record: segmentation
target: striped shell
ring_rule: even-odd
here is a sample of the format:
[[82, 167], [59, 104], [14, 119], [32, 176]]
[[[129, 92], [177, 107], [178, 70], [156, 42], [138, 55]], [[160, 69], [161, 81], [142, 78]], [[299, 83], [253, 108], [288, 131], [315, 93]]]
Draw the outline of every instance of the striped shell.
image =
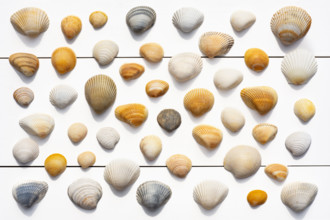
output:
[[96, 157], [94, 153], [89, 151], [86, 151], [78, 155], [77, 161], [78, 163], [81, 167], [81, 168], [85, 169], [94, 165], [96, 161]]
[[221, 111], [221, 120], [224, 126], [232, 132], [238, 132], [245, 124], [245, 118], [243, 114], [237, 109], [231, 107], [227, 107]]
[[124, 80], [131, 80], [139, 78], [144, 72], [145, 70], [144, 66], [141, 65], [136, 63], [127, 63], [125, 64], [124, 64], [120, 67], [119, 72], [121, 76]]
[[184, 100], [184, 107], [193, 114], [193, 116], [197, 117], [201, 116], [207, 112], [211, 110], [214, 104], [214, 97], [212, 93], [208, 90], [203, 88], [196, 88], [198, 89], [193, 89], [191, 90], [185, 95]]
[[192, 163], [191, 161], [187, 156], [179, 154], [175, 154], [168, 158], [166, 162], [166, 165], [169, 171], [174, 175], [178, 177], [183, 178], [188, 174], [191, 169], [192, 165]]
[[204, 16], [203, 13], [198, 10], [194, 8], [188, 7], [183, 7], [178, 10], [173, 14], [172, 21], [173, 24], [176, 28], [185, 33], [189, 33], [201, 26], [204, 20]]
[[221, 130], [215, 127], [208, 125], [198, 125], [193, 129], [192, 134], [197, 143], [211, 150], [216, 148], [221, 143], [223, 136]]
[[126, 17], [126, 22], [131, 31], [135, 32], [136, 33], [142, 33], [149, 29], [154, 25], [156, 18], [156, 13], [152, 8], [145, 6], [140, 6], [132, 8], [127, 14]]
[[49, 99], [52, 105], [56, 107], [61, 109], [65, 108], [75, 102], [78, 96], [78, 94], [76, 90], [70, 86], [66, 85], [58, 85], [51, 90], [49, 95]]
[[61, 174], [65, 171], [67, 165], [67, 161], [65, 157], [63, 155], [56, 153], [55, 154], [51, 154], [51, 155], [47, 157], [44, 163], [44, 166], [49, 175], [53, 176], [53, 177], [57, 176]]
[[86, 137], [88, 130], [86, 126], [82, 123], [75, 123], [71, 125], [70, 126], [68, 129], [68, 136], [70, 140], [74, 143], [77, 143], [81, 141]]
[[48, 136], [53, 130], [55, 124], [54, 119], [50, 116], [46, 114], [33, 114], [22, 118], [19, 122], [19, 124], [28, 134], [40, 137], [40, 138], [44, 138]]
[[162, 144], [161, 140], [158, 136], [154, 135], [149, 135], [145, 137], [140, 141], [140, 149], [142, 153], [147, 159], [151, 161], [156, 159], [158, 157], [162, 150]]
[[155, 43], [147, 43], [143, 45], [142, 45], [139, 50], [140, 55], [146, 60], [153, 63], [157, 63], [161, 61], [162, 60], [164, 55], [164, 51], [163, 49], [159, 44]]
[[306, 153], [310, 146], [312, 141], [311, 137], [308, 133], [299, 131], [291, 134], [286, 138], [285, 144], [286, 148], [288, 149], [293, 156], [301, 156]]
[[245, 52], [244, 59], [246, 66], [250, 69], [254, 71], [259, 72], [263, 71], [268, 65], [269, 63], [269, 58], [267, 54], [262, 50], [257, 48], [250, 48]]
[[110, 64], [117, 55], [119, 51], [119, 49], [118, 45], [114, 42], [110, 40], [102, 40], [95, 44], [95, 45], [93, 49], [93, 57], [95, 58], [99, 65], [103, 66], [106, 65]]
[[38, 157], [39, 153], [39, 147], [38, 145], [33, 139], [29, 138], [24, 138], [17, 142], [13, 148], [12, 151], [14, 158], [20, 163], [24, 163], [22, 164], [28, 163], [34, 160]]
[[252, 134], [255, 140], [261, 144], [265, 144], [273, 140], [275, 137], [277, 133], [278, 128], [274, 125], [266, 123], [262, 123], [257, 125], [253, 128]]
[[103, 27], [107, 22], [108, 18], [108, 17], [104, 12], [100, 11], [94, 11], [94, 12], [90, 14], [89, 19], [90, 22], [92, 26], [96, 29]]
[[206, 32], [200, 37], [199, 44], [199, 48], [201, 52], [205, 55], [210, 58], [214, 58], [216, 56], [220, 56], [228, 53], [234, 44], [234, 39], [230, 35], [218, 32]]
[[296, 116], [300, 119], [305, 122], [308, 122], [315, 114], [315, 106], [312, 101], [309, 100], [305, 98], [304, 98], [295, 102], [294, 107], [294, 112]]
[[167, 92], [169, 88], [169, 84], [165, 81], [161, 80], [152, 80], [147, 83], [145, 89], [146, 92], [149, 97], [158, 97], [162, 96]]
[[16, 102], [22, 106], [28, 106], [34, 99], [34, 94], [32, 90], [26, 87], [21, 87], [14, 91], [13, 96]]
[[67, 47], [59, 47], [61, 48], [57, 48], [52, 54], [52, 56], [51, 58], [52, 64], [56, 71], [60, 74], [65, 74], [71, 71], [75, 68], [76, 62], [76, 56], [73, 50]]
[[82, 28], [82, 23], [79, 17], [71, 15], [62, 19], [61, 23], [61, 27], [62, 31], [66, 38], [71, 39], [75, 38], [80, 32]]
[[34, 75], [37, 71], [39, 67], [39, 60], [35, 55], [27, 53], [15, 53], [10, 56], [9, 59], [10, 64], [18, 71], [22, 73], [26, 76], [29, 77]]
[[252, 192], [251, 190], [247, 196], [247, 200], [250, 205], [250, 206], [255, 207], [264, 204], [266, 202], [267, 198], [268, 197], [266, 192], [262, 190], [253, 190]]
[[134, 103], [133, 104], [129, 104], [118, 106], [115, 110], [115, 115], [117, 119], [126, 123], [134, 127], [137, 127], [141, 125], [145, 122], [148, 116], [148, 112], [147, 108], [144, 105], [140, 104]]
[[270, 164], [265, 167], [265, 172], [269, 177], [273, 179], [281, 182], [285, 180], [288, 174], [288, 168], [285, 166], [281, 164]]
[[102, 128], [97, 132], [96, 137], [99, 143], [103, 148], [108, 149], [113, 149], [119, 141], [120, 140], [120, 136], [119, 134], [114, 128], [110, 127], [106, 127]]

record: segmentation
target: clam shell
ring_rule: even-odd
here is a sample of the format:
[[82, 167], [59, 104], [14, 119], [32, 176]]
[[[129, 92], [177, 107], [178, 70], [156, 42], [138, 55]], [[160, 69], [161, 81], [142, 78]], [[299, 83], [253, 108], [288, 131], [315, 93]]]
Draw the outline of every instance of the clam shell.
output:
[[293, 156], [302, 156], [309, 148], [311, 144], [311, 137], [308, 133], [299, 131], [291, 134], [286, 138], [285, 145], [286, 147], [290, 152]]
[[81, 168], [85, 169], [94, 165], [96, 160], [96, 158], [95, 154], [89, 151], [85, 151], [87, 152], [84, 152], [78, 155], [77, 161], [78, 163], [81, 167]]
[[274, 35], [279, 38], [281, 42], [285, 45], [289, 45], [293, 43], [306, 35], [310, 28], [312, 20], [310, 15], [303, 9], [299, 7], [293, 6], [288, 6], [283, 8], [282, 8], [275, 13], [272, 18], [270, 23], [271, 29]]
[[28, 134], [40, 137], [40, 138], [44, 138], [48, 136], [53, 130], [55, 123], [52, 117], [48, 115], [44, 114], [33, 114], [22, 118], [19, 122], [19, 124]]
[[10, 56], [9, 59], [10, 64], [18, 71], [22, 73], [26, 76], [29, 77], [34, 75], [37, 71], [39, 67], [39, 60], [35, 55], [27, 53], [15, 53]]
[[315, 114], [315, 105], [309, 100], [304, 98], [295, 102], [294, 107], [294, 112], [296, 116], [300, 119], [305, 122], [308, 122]]
[[164, 53], [163, 49], [159, 44], [155, 43], [147, 43], [141, 46], [139, 51], [141, 56], [148, 61], [153, 63], [157, 63], [161, 61], [163, 59]]
[[113, 149], [119, 141], [120, 140], [120, 136], [119, 134], [114, 128], [110, 127], [103, 127], [105, 128], [101, 128], [97, 133], [96, 137], [99, 143], [103, 148], [108, 149]]
[[267, 199], [267, 193], [265, 191], [261, 190], [253, 190], [252, 192], [251, 190], [247, 196], [247, 200], [250, 205], [250, 206], [255, 207], [261, 205], [265, 203]]
[[274, 125], [266, 123], [262, 123], [257, 125], [253, 128], [252, 134], [255, 140], [261, 144], [265, 144], [273, 140], [275, 137], [277, 133], [278, 128]]
[[49, 175], [53, 176], [53, 177], [57, 176], [61, 174], [65, 171], [67, 163], [67, 162], [66, 158], [62, 155], [57, 153], [53, 154], [51, 154], [51, 155], [47, 157], [44, 163], [45, 168]]
[[105, 181], [113, 187], [118, 190], [123, 190], [134, 183], [136, 181], [140, 174], [140, 168], [138, 164], [133, 161], [126, 159], [114, 159], [116, 160], [112, 160], [108, 165], [107, 164], [104, 170], [104, 177]]
[[96, 208], [98, 203], [102, 196], [102, 188], [100, 184], [96, 181], [92, 179], [88, 178], [80, 178], [75, 181], [69, 185], [67, 192], [69, 197], [73, 203], [84, 209], [89, 210], [94, 209]]
[[108, 17], [104, 12], [100, 11], [94, 11], [94, 12], [90, 14], [89, 19], [90, 22], [92, 26], [96, 29], [103, 27], [107, 22], [108, 18]]
[[267, 166], [266, 166], [264, 171], [269, 177], [273, 179], [281, 182], [285, 180], [288, 174], [288, 170], [287, 167], [281, 164], [271, 164]]
[[76, 56], [73, 50], [67, 47], [59, 47], [61, 48], [57, 48], [52, 54], [52, 56], [51, 58], [52, 64], [56, 71], [60, 74], [65, 74], [73, 70], [76, 64]]
[[75, 38], [80, 32], [82, 28], [82, 23], [79, 17], [71, 15], [66, 17], [61, 21], [61, 27], [62, 31], [66, 38], [71, 39]]
[[268, 65], [269, 63], [269, 58], [267, 54], [262, 50], [257, 48], [249, 48], [245, 53], [244, 58], [246, 66], [250, 69], [256, 72], [260, 72], [264, 70]]
[[21, 105], [24, 106], [28, 106], [34, 99], [34, 94], [32, 90], [26, 87], [21, 87], [14, 91], [13, 96], [16, 102]]
[[245, 124], [245, 118], [243, 114], [237, 109], [229, 107], [227, 107], [221, 111], [221, 120], [224, 126], [232, 132], [238, 132]]
[[86, 137], [88, 130], [86, 126], [84, 124], [80, 123], [75, 123], [71, 125], [70, 126], [68, 129], [68, 136], [70, 140], [74, 143], [77, 143], [81, 141]]
[[216, 207], [216, 206], [224, 201], [228, 194], [229, 189], [226, 185], [218, 181], [212, 180], [207, 180], [200, 183], [194, 187], [193, 193], [193, 197], [196, 203], [197, 203], [207, 210], [210, 210]]
[[149, 97], [158, 97], [162, 96], [167, 92], [169, 88], [169, 84], [165, 81], [161, 80], [152, 80], [147, 83], [145, 88], [146, 92]]
[[132, 8], [127, 14], [126, 17], [126, 22], [131, 31], [135, 32], [136, 33], [142, 33], [149, 29], [154, 25], [156, 18], [156, 13], [152, 8], [145, 6], [140, 6]]
[[222, 70], [218, 70], [214, 75], [214, 76], [213, 80], [216, 87], [217, 88], [220, 90], [228, 90], [232, 89], [236, 87], [241, 83], [243, 79], [243, 75], [240, 71], [233, 69], [220, 69]]
[[167, 132], [171, 132], [177, 129], [181, 124], [181, 117], [180, 113], [173, 109], [164, 109], [159, 113], [157, 117], [157, 121], [161, 128], [165, 129]]
[[162, 144], [161, 140], [158, 136], [154, 135], [150, 135], [145, 137], [140, 141], [140, 149], [142, 153], [147, 159], [151, 161], [156, 159], [158, 157], [162, 150]]
[[206, 32], [200, 37], [199, 44], [199, 48], [201, 52], [205, 55], [210, 58], [214, 58], [216, 56], [220, 56], [228, 53], [233, 45], [234, 44], [234, 40], [230, 35], [218, 32]]
[[49, 20], [47, 14], [42, 10], [38, 8], [31, 7], [27, 7], [20, 10], [14, 13], [10, 18], [10, 20], [14, 28], [20, 33], [27, 36], [32, 37], [36, 37], [47, 30], [49, 26]]
[[111, 63], [117, 55], [119, 51], [119, 49], [118, 45], [114, 42], [110, 40], [102, 40], [95, 44], [95, 45], [93, 49], [93, 57], [95, 58], [99, 65], [103, 66]]
[[121, 77], [126, 80], [131, 80], [139, 78], [144, 72], [145, 70], [144, 66], [141, 65], [136, 63], [126, 63], [121, 66], [119, 70]]
[[61, 109], [65, 108], [75, 102], [78, 96], [78, 95], [77, 91], [73, 88], [67, 85], [58, 85], [51, 90], [49, 95], [49, 99], [52, 105], [56, 107]]
[[246, 178], [256, 173], [260, 167], [261, 165], [261, 156], [257, 149], [256, 149], [252, 147], [243, 145], [239, 145], [231, 149], [226, 155], [224, 159], [224, 168], [228, 171], [232, 173], [235, 177], [239, 179]]
[[175, 154], [168, 158], [166, 162], [166, 165], [169, 171], [176, 176], [182, 178], [184, 178], [189, 172], [191, 170], [192, 164], [191, 160], [186, 156], [181, 154]]
[[250, 27], [255, 23], [256, 19], [256, 17], [252, 12], [248, 11], [238, 10], [240, 11], [235, 11], [235, 12], [231, 14], [230, 21], [231, 24], [234, 30], [238, 32], [242, 31], [249, 28]]
[[204, 20], [204, 16], [203, 13], [198, 10], [194, 8], [188, 7], [183, 7], [178, 10], [173, 14], [172, 21], [173, 24], [176, 28], [185, 33], [189, 33], [196, 29], [200, 27]]
[[222, 132], [221, 130], [215, 127], [208, 125], [198, 125], [193, 129], [192, 134], [196, 142], [210, 150], [214, 149], [219, 146], [219, 145], [221, 142], [223, 137]]
[[24, 138], [17, 142], [13, 148], [12, 152], [15, 159], [20, 163], [26, 163], [30, 162], [34, 160], [38, 157], [39, 153], [39, 148], [37, 143], [32, 139], [28, 138]]
[[201, 116], [207, 112], [211, 110], [214, 104], [214, 97], [212, 93], [208, 90], [203, 88], [196, 88], [198, 89], [193, 89], [191, 90], [185, 95], [184, 100], [184, 106], [187, 110], [191, 112], [193, 116], [197, 117]]
[[168, 69], [171, 75], [179, 82], [185, 82], [197, 76], [202, 70], [203, 66], [203, 62], [200, 56], [194, 53], [181, 53], [176, 55], [171, 58], [168, 64]]
[[117, 119], [126, 123], [134, 127], [137, 127], [143, 124], [146, 120], [148, 116], [148, 112], [147, 108], [143, 105], [142, 104], [132, 103], [134, 104], [129, 104], [118, 106], [115, 110], [115, 115]]

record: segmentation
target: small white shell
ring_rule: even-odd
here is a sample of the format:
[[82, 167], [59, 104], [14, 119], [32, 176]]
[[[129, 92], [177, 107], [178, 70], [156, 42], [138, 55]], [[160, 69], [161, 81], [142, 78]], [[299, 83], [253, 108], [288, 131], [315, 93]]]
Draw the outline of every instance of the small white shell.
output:
[[12, 153], [16, 160], [20, 163], [27, 163], [32, 161], [38, 157], [39, 153], [39, 148], [37, 143], [33, 140], [29, 138], [24, 138], [17, 142], [13, 148]]
[[100, 145], [104, 148], [109, 149], [113, 149], [119, 141], [120, 140], [120, 136], [119, 134], [114, 128], [110, 127], [103, 127], [105, 128], [101, 128], [97, 133], [96, 137]]
[[308, 133], [300, 131], [293, 133], [287, 137], [285, 142], [286, 148], [290, 151], [293, 156], [300, 156], [304, 154], [309, 148], [311, 144], [311, 137]]
[[233, 69], [221, 69], [216, 72], [213, 79], [215, 86], [220, 90], [228, 90], [234, 88], [239, 85], [242, 81], [243, 79], [243, 75], [240, 71]]
[[234, 30], [238, 32], [242, 31], [250, 27], [254, 24], [256, 20], [256, 17], [252, 12], [240, 10], [233, 13], [232, 14], [230, 20], [230, 22]]
[[240, 130], [245, 124], [245, 118], [243, 114], [237, 109], [231, 107], [227, 107], [221, 111], [221, 120], [224, 126], [232, 132], [236, 132]]
[[119, 49], [118, 45], [114, 42], [110, 40], [102, 40], [95, 44], [95, 45], [93, 49], [93, 56], [99, 64], [100, 65], [102, 66], [110, 64], [117, 55], [119, 51]]
[[78, 94], [75, 89], [67, 85], [58, 85], [51, 90], [49, 97], [49, 99], [52, 105], [56, 107], [61, 109], [65, 108], [73, 103], [74, 103], [78, 96]]
[[202, 22], [203, 24], [204, 17], [203, 13], [202, 13], [198, 10], [194, 8], [189, 7], [185, 7], [178, 10], [173, 14], [172, 21], [173, 25], [178, 29], [185, 33], [187, 33], [191, 32], [201, 26]]
[[140, 149], [144, 156], [149, 160], [154, 160], [158, 157], [162, 150], [162, 144], [161, 140], [158, 136], [154, 135], [150, 135], [143, 138], [140, 143]]
[[40, 137], [40, 138], [44, 138], [49, 135], [52, 131], [54, 127], [55, 123], [52, 117], [46, 114], [34, 114], [27, 116], [19, 121], [19, 124], [28, 134]]

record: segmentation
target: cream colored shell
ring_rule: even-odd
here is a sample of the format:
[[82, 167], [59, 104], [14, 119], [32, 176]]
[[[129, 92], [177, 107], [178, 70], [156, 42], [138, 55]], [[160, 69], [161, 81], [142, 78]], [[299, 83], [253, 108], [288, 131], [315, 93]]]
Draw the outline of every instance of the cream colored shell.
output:
[[161, 140], [158, 136], [154, 135], [147, 135], [149, 136], [145, 136], [140, 142], [140, 149], [142, 153], [147, 159], [151, 161], [156, 159], [158, 157], [162, 150], [162, 144]]
[[228, 53], [234, 44], [234, 39], [230, 35], [218, 32], [206, 32], [200, 37], [199, 44], [199, 48], [201, 52], [205, 55], [210, 58], [214, 58], [216, 56], [220, 56]]
[[175, 154], [168, 158], [166, 162], [166, 165], [169, 171], [174, 175], [178, 177], [183, 178], [190, 172], [192, 166], [192, 162], [191, 161], [187, 156], [180, 154]]
[[104, 12], [100, 11], [94, 11], [94, 12], [90, 14], [89, 19], [90, 22], [92, 26], [96, 29], [103, 27], [107, 22], [108, 21], [108, 17]]
[[245, 118], [243, 114], [238, 109], [230, 107], [226, 107], [226, 108], [222, 110], [221, 115], [221, 120], [224, 126], [232, 132], [238, 132], [245, 124]]
[[78, 155], [77, 161], [80, 166], [81, 166], [81, 168], [85, 169], [94, 165], [96, 160], [96, 157], [94, 153], [89, 151], [85, 151], [87, 152], [84, 152]]
[[309, 100], [305, 98], [304, 98], [295, 102], [294, 107], [294, 112], [296, 116], [300, 119], [305, 122], [308, 122], [314, 116], [316, 111], [315, 106], [312, 101]]
[[80, 123], [75, 123], [71, 125], [70, 126], [68, 129], [68, 136], [73, 143], [77, 143], [81, 141], [86, 137], [88, 130], [86, 126], [84, 124]]
[[48, 136], [53, 130], [55, 124], [54, 119], [50, 116], [46, 114], [33, 114], [22, 118], [19, 122], [19, 124], [28, 134], [40, 137], [40, 138], [44, 138]]

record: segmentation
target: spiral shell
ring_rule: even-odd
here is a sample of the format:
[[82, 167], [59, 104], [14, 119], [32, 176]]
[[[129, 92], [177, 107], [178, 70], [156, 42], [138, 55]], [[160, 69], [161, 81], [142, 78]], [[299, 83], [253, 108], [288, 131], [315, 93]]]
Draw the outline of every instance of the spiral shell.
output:
[[288, 174], [288, 168], [285, 166], [281, 164], [270, 164], [265, 167], [265, 172], [269, 177], [273, 179], [281, 182], [285, 180]]
[[161, 80], [152, 80], [147, 83], [145, 88], [146, 92], [149, 97], [158, 97], [162, 96], [167, 92], [169, 88], [169, 84], [165, 81]]
[[221, 130], [215, 127], [208, 125], [198, 125], [193, 129], [192, 134], [197, 143], [211, 150], [216, 148], [221, 143], [223, 136]]
[[105, 128], [101, 128], [97, 133], [96, 137], [99, 143], [103, 148], [108, 149], [113, 149], [119, 141], [120, 140], [120, 136], [119, 134], [114, 128], [110, 127], [103, 127]]
[[10, 56], [9, 59], [10, 64], [18, 71], [24, 74], [25, 76], [30, 77], [34, 75], [37, 71], [39, 67], [39, 60], [35, 55], [27, 53], [15, 53]]
[[117, 55], [119, 51], [119, 49], [118, 45], [114, 42], [110, 40], [102, 40], [95, 44], [95, 45], [93, 49], [93, 57], [95, 58], [99, 65], [103, 66], [106, 65], [110, 64]]
[[104, 12], [100, 11], [96, 11], [92, 13], [91, 13], [89, 17], [89, 20], [92, 26], [96, 29], [103, 27], [107, 22], [108, 18], [108, 17]]
[[175, 154], [168, 158], [166, 162], [166, 165], [169, 171], [173, 174], [178, 177], [183, 178], [190, 172], [192, 166], [192, 162], [191, 161], [187, 156], [180, 154]]
[[65, 171], [67, 165], [67, 161], [65, 157], [63, 155], [56, 153], [47, 157], [44, 163], [44, 166], [49, 175], [53, 176], [53, 177], [57, 176], [61, 174]]
[[132, 8], [127, 14], [126, 17], [126, 22], [128, 26], [133, 32], [138, 33], [142, 33], [149, 29], [154, 25], [156, 18], [156, 13], [152, 8], [145, 6], [140, 6]]
[[61, 27], [62, 31], [66, 38], [71, 39], [75, 38], [80, 32], [82, 28], [82, 23], [79, 17], [71, 15], [64, 18], [63, 19], [61, 22]]
[[307, 122], [312, 119], [315, 114], [316, 110], [315, 111], [315, 106], [312, 101], [309, 100], [305, 98], [304, 98], [295, 102], [294, 107], [294, 112], [296, 116], [300, 119], [305, 122]]
[[58, 85], [51, 90], [49, 95], [49, 99], [52, 105], [56, 107], [61, 109], [65, 108], [75, 102], [78, 96], [78, 95], [77, 91], [73, 88], [67, 85]]
[[269, 58], [267, 54], [262, 50], [257, 48], [249, 48], [245, 53], [244, 58], [246, 66], [250, 69], [257, 72], [261, 72], [262, 71], [268, 66], [269, 62]]
[[210, 58], [214, 58], [216, 56], [220, 56], [228, 53], [234, 44], [234, 40], [230, 35], [218, 32], [206, 32], [200, 37], [199, 44], [199, 48], [201, 52], [205, 55]]
[[124, 64], [120, 67], [119, 72], [122, 78], [126, 80], [131, 80], [139, 78], [144, 72], [145, 70], [144, 66], [141, 65], [136, 63], [127, 63], [125, 64]]
[[201, 26], [204, 20], [204, 16], [203, 13], [198, 10], [194, 8], [189, 7], [185, 7], [178, 10], [173, 14], [172, 21], [173, 24], [176, 28], [185, 33], [189, 33]]
[[38, 157], [39, 153], [39, 147], [37, 143], [32, 139], [28, 138], [24, 138], [17, 142], [13, 148], [12, 153], [16, 160], [20, 163], [26, 163], [30, 162], [34, 160]]
[[193, 116], [197, 117], [201, 116], [207, 112], [211, 110], [214, 104], [214, 97], [212, 93], [208, 90], [203, 88], [198, 88], [190, 91], [185, 95], [184, 100], [184, 107], [193, 114]]
[[163, 59], [164, 53], [163, 49], [159, 44], [155, 43], [148, 43], [141, 46], [139, 51], [141, 56], [148, 61], [153, 63], [157, 63], [161, 61]]
[[115, 110], [115, 115], [117, 119], [126, 123], [134, 127], [137, 127], [143, 124], [147, 118], [148, 116], [148, 112], [147, 108], [144, 105], [140, 104], [134, 103], [133, 104], [129, 104], [118, 106]]
[[275, 137], [277, 133], [278, 128], [274, 125], [266, 123], [262, 123], [257, 125], [253, 128], [252, 134], [255, 140], [261, 144], [265, 144], [273, 140]]
[[158, 157], [162, 150], [162, 144], [161, 140], [158, 136], [154, 135], [150, 135], [145, 137], [140, 141], [140, 149], [142, 153], [147, 159], [151, 161], [156, 159]]
[[34, 98], [34, 94], [32, 90], [26, 87], [21, 87], [14, 91], [13, 96], [16, 102], [22, 106], [27, 106], [32, 102]]
[[56, 71], [60, 74], [65, 74], [73, 70], [76, 64], [76, 56], [73, 50], [67, 47], [59, 47], [61, 48], [57, 48], [52, 54], [52, 56], [51, 58], [52, 64]]
[[48, 115], [44, 114], [34, 114], [27, 116], [19, 121], [19, 124], [28, 134], [40, 137], [40, 138], [44, 138], [48, 136], [53, 130], [55, 123], [52, 117]]
[[308, 133], [300, 131], [290, 134], [286, 139], [285, 144], [285, 145], [288, 151], [294, 156], [301, 156], [306, 153], [309, 148], [311, 144], [311, 137]]

